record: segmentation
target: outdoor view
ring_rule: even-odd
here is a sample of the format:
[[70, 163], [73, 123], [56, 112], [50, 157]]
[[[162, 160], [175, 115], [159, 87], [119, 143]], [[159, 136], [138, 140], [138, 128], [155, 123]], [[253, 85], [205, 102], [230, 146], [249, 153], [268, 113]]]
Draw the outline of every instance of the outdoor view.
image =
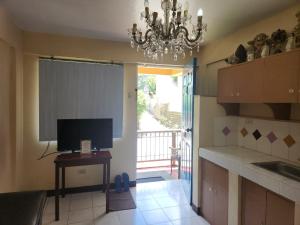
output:
[[178, 177], [178, 173], [175, 160], [172, 163], [174, 167], [171, 175], [171, 159], [172, 151], [171, 147], [176, 148], [180, 147], [180, 136], [182, 101], [182, 74], [181, 70], [175, 69], [152, 69], [147, 68], [146, 70], [139, 69], [137, 93], [138, 133], [137, 143], [138, 151], [137, 161], [138, 177], [139, 178], [153, 177], [163, 179], [175, 179]]

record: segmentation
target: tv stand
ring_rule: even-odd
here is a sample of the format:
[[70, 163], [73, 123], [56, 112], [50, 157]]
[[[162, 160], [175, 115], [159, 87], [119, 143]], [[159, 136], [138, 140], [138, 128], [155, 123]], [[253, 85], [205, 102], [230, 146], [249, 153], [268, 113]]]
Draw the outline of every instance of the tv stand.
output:
[[[85, 153], [80, 154], [80, 152], [70, 153], [66, 154], [58, 155], [54, 161], [55, 165], [55, 221], [59, 220], [59, 197], [60, 193], [64, 198], [65, 192], [65, 168], [68, 167], [80, 166], [91, 165], [97, 165], [103, 164], [103, 192], [106, 192], [106, 213], [110, 212], [109, 211], [109, 198], [110, 176], [110, 161], [112, 157], [109, 151], [99, 151], [95, 152]], [[60, 167], [62, 170], [62, 190], [59, 189], [60, 183]]]

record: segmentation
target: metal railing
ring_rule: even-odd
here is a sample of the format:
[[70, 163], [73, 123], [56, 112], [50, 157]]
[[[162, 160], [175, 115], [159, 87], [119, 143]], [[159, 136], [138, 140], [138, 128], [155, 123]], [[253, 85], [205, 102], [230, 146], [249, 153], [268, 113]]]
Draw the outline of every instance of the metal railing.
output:
[[177, 147], [180, 145], [181, 137], [181, 130], [165, 130], [163, 131], [137, 131], [137, 162], [143, 162], [156, 161], [167, 160], [171, 159], [171, 152], [170, 147]]

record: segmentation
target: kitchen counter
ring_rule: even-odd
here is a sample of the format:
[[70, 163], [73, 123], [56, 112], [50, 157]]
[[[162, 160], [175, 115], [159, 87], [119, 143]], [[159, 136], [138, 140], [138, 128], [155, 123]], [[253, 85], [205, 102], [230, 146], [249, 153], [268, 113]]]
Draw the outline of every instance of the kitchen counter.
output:
[[229, 146], [225, 147], [210, 147], [200, 148], [199, 156], [212, 162], [226, 169], [232, 173], [237, 174], [250, 180], [268, 189], [293, 201], [299, 204], [300, 202], [300, 182], [296, 181], [251, 164], [255, 162], [281, 161], [293, 164], [295, 164], [280, 158], [265, 154], [252, 150], [234, 146]]

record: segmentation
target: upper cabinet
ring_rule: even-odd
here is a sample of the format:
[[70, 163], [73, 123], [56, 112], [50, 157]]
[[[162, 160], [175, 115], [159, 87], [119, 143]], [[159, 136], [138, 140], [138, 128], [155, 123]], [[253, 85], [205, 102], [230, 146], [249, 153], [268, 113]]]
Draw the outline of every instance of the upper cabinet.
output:
[[260, 59], [255, 61], [252, 63], [247, 63], [230, 67], [227, 67], [219, 70], [218, 85], [218, 98], [219, 102], [224, 103], [238, 103], [242, 102], [247, 103], [256, 103], [262, 101], [262, 80], [265, 68], [264, 67], [264, 61]]
[[218, 76], [218, 102], [221, 103], [295, 103], [300, 102], [300, 50], [294, 50], [296, 51], [287, 52], [275, 55], [245, 63], [220, 69]]
[[300, 51], [293, 52], [289, 52], [275, 55], [265, 58], [265, 73], [263, 76], [263, 101], [267, 103], [296, 103], [299, 101], [298, 96], [298, 90], [299, 88], [298, 81], [300, 77]]

